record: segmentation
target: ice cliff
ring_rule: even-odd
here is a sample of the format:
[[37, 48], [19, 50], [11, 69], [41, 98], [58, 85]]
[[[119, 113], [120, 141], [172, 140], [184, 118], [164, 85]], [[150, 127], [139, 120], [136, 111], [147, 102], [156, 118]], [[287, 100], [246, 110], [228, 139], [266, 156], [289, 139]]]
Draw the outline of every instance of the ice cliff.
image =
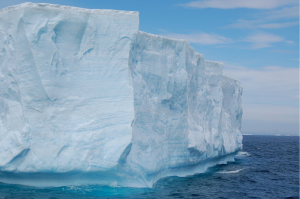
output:
[[242, 148], [241, 124], [242, 112], [241, 98], [242, 90], [239, 82], [222, 75], [222, 64], [218, 62], [205, 61], [202, 55], [195, 52], [186, 41], [171, 39], [139, 31], [139, 19], [138, 12], [107, 10], [91, 10], [57, 5], [26, 3], [0, 10], [0, 182], [25, 184], [39, 186], [47, 185], [52, 186], [85, 183], [117, 184], [123, 186], [152, 186], [159, 178], [172, 175], [182, 176], [205, 171], [208, 167], [218, 163], [227, 161], [226, 156]]

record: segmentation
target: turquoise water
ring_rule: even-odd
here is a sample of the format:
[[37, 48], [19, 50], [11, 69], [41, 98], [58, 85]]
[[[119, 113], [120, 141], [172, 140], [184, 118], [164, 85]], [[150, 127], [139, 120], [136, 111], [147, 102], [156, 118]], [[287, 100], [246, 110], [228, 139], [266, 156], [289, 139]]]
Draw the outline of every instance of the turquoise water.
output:
[[299, 198], [299, 137], [253, 136], [244, 136], [243, 145], [243, 150], [236, 155], [235, 161], [225, 165], [218, 165], [211, 168], [205, 173], [186, 177], [170, 177], [159, 180], [152, 188], [131, 188], [113, 187], [93, 185], [77, 186], [71, 186], [52, 188], [39, 188], [16, 185], [0, 184], [0, 199], [28, 198], [37, 199], [41, 199], [88, 198], [92, 199], [97, 198]]

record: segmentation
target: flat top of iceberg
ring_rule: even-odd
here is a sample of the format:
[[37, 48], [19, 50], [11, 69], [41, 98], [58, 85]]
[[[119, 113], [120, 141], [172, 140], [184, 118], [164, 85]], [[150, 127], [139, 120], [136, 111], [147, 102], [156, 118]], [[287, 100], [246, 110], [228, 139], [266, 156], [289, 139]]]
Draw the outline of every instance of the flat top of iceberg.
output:
[[[172, 41], [175, 42], [181, 42], [187, 44], [189, 46], [190, 46], [189, 42], [188, 42], [184, 39], [178, 39], [170, 38], [166, 36], [156, 35], [154, 34], [141, 31], [139, 31], [139, 34], [141, 34], [145, 36], [150, 36], [153, 40], [153, 38], [155, 39], [159, 39], [166, 40], [172, 42]], [[217, 64], [222, 65], [223, 68], [223, 62], [215, 61], [213, 61], [205, 60], [205, 62], [213, 64]], [[194, 53], [202, 57], [203, 58], [205, 57], [200, 53], [194, 51], [194, 48], [190, 47]]]
[[[154, 34], [141, 31], [139, 31], [139, 34], [146, 36], [148, 36], [152, 39], [158, 39], [165, 40], [171, 42], [179, 42], [177, 43], [181, 42], [187, 44], [189, 46], [190, 46], [189, 42], [188, 42], [184, 39], [180, 39], [170, 38], [166, 36], [156, 35]], [[193, 48], [191, 46], [192, 51], [196, 54], [202, 57], [204, 56], [201, 53], [195, 52]]]
[[154, 34], [141, 31], [139, 31], [140, 34], [152, 36], [150, 37], [155, 38], [165, 39], [170, 41], [174, 41], [183, 42], [188, 44], [188, 42], [186, 40], [182, 39], [178, 39], [170, 38], [166, 36], [156, 35]]
[[[241, 86], [241, 82], [240, 81], [227, 76], [223, 74], [223, 78], [228, 81], [232, 81], [239, 85], [242, 89], [244, 87]], [[244, 135], [246, 135], [245, 133]]]
[[7, 12], [13, 10], [31, 7], [32, 8], [36, 7], [37, 9], [38, 7], [40, 8], [44, 7], [45, 8], [63, 10], [70, 10], [74, 11], [90, 13], [107, 14], [120, 14], [125, 15], [123, 14], [132, 15], [139, 15], [139, 12], [137, 11], [125, 11], [119, 10], [101, 9], [89, 9], [76, 7], [60, 5], [56, 4], [40, 3], [35, 3], [27, 2], [25, 3], [24, 3], [0, 9], [0, 13]]

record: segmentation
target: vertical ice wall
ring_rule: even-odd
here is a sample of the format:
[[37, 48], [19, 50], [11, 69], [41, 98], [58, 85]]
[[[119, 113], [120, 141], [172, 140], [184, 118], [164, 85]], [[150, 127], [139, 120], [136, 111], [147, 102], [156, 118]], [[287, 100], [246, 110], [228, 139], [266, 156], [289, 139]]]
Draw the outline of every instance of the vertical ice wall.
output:
[[91, 10], [54, 5], [25, 3], [17, 6], [7, 8], [0, 11], [0, 137], [0, 167], [5, 170], [61, 172], [73, 170], [92, 170], [107, 169], [116, 165], [120, 156], [132, 139], [131, 123], [134, 118], [133, 91], [130, 71], [128, 67], [128, 59], [131, 41], [132, 37], [137, 33], [139, 23], [138, 12], [131, 12], [108, 10]]
[[[223, 80], [222, 73], [222, 64], [217, 62], [204, 61], [203, 56], [197, 53], [184, 41], [176, 40], [141, 32], [140, 31], [132, 45], [129, 62], [132, 74], [134, 94], [135, 119], [131, 127], [133, 133], [131, 150], [127, 157], [126, 169], [143, 176], [143, 181], [151, 186], [159, 177], [170, 175], [181, 175], [180, 171], [172, 173], [170, 170], [192, 166], [209, 159], [232, 153], [242, 146], [240, 133], [236, 129], [241, 120], [233, 118], [238, 113], [241, 117], [240, 87], [233, 80], [228, 86], [229, 79]], [[235, 89], [235, 96], [227, 92], [226, 89]], [[240, 136], [238, 142], [236, 136]], [[230, 128], [227, 127], [230, 122]]]
[[241, 133], [242, 117], [243, 112], [242, 105], [241, 97], [243, 89], [238, 81], [225, 76], [223, 76], [222, 81], [222, 89], [223, 95], [222, 110], [221, 114], [219, 130], [220, 134], [223, 138], [224, 144], [224, 149], [227, 153], [231, 153], [237, 150], [242, 148], [242, 137]]
[[187, 120], [188, 116], [187, 103], [187, 78], [188, 74], [186, 70], [186, 42], [173, 40], [141, 32], [140, 31], [132, 45], [129, 62], [133, 79], [135, 114], [135, 119], [132, 125], [132, 129], [133, 135], [131, 151], [127, 157], [127, 162], [133, 171], [146, 178], [144, 181], [151, 181], [154, 176], [160, 172], [173, 166], [182, 166], [187, 164], [188, 151], [187, 148], [188, 139], [187, 132]]

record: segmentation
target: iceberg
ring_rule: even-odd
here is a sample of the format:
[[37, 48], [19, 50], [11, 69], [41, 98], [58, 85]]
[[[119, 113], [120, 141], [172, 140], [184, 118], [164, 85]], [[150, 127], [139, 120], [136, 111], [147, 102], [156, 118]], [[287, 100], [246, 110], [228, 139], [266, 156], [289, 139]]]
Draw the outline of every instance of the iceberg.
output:
[[233, 160], [232, 155], [242, 148], [241, 124], [242, 116], [242, 88], [238, 81], [222, 75], [222, 63], [204, 60], [203, 56], [195, 51], [186, 41], [172, 39], [139, 31], [139, 13], [130, 11], [102, 10], [95, 10], [48, 4], [24, 3], [0, 10], [0, 182], [40, 186], [56, 186], [95, 183], [111, 185], [138, 187], [151, 187], [160, 178], [173, 175], [182, 176], [203, 172], [211, 166]]

